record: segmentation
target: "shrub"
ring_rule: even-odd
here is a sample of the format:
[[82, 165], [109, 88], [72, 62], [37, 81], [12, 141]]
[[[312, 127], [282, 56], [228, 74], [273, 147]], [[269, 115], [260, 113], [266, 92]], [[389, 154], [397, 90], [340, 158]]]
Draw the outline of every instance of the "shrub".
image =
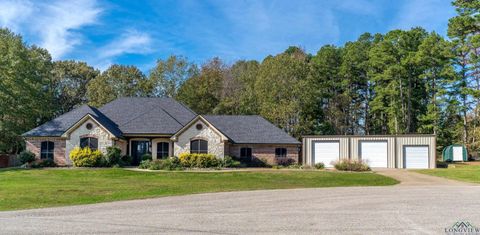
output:
[[324, 169], [325, 167], [324, 163], [320, 162], [318, 163], [317, 163], [313, 166], [317, 169]]
[[105, 161], [105, 166], [109, 166], [110, 167], [116, 165], [120, 165], [118, 166], [124, 165], [121, 154], [121, 149], [115, 146], [111, 146], [107, 147], [107, 152], [105, 156], [104, 157]]
[[70, 153], [70, 157], [76, 167], [96, 167], [100, 166], [102, 162], [103, 154], [98, 150], [92, 151], [89, 147], [83, 148], [75, 147]]
[[295, 163], [295, 160], [294, 160], [290, 158], [277, 158], [276, 161], [277, 165], [286, 166], [288, 166]]
[[138, 168], [143, 169], [148, 169], [150, 167], [151, 161], [152, 160], [142, 160], [139, 165]]
[[30, 163], [34, 162], [36, 158], [35, 159], [35, 154], [29, 151], [24, 151], [20, 153], [19, 159], [22, 164], [29, 163]]
[[55, 162], [53, 161], [55, 160], [49, 159], [45, 159], [41, 160], [37, 162], [33, 162], [31, 165], [32, 168], [36, 168], [51, 167], [55, 167], [57, 166]]
[[369, 171], [371, 170], [369, 166], [364, 162], [360, 160], [354, 160], [346, 159], [342, 159], [342, 160], [335, 162], [334, 165], [335, 169], [342, 171]]
[[287, 168], [292, 169], [304, 169], [304, 166], [300, 164], [296, 163], [292, 164], [291, 164], [287, 166]]
[[133, 158], [129, 155], [123, 155], [121, 158], [121, 160], [124, 166], [128, 166], [132, 164], [132, 162]]
[[273, 165], [272, 168], [275, 169], [282, 169], [286, 167], [282, 165], [281, 165]]
[[232, 168], [240, 167], [241, 165], [240, 161], [234, 159], [233, 157], [229, 156], [225, 156], [222, 162], [223, 167]]
[[140, 163], [139, 167], [140, 169], [159, 170], [181, 170], [183, 169], [178, 158], [174, 157], [165, 159], [157, 160], [144, 160]]
[[147, 169], [154, 170], [181, 170], [183, 169], [178, 159], [178, 158], [173, 157], [171, 158], [170, 158], [159, 160], [152, 161], [150, 167]]
[[217, 159], [215, 155], [209, 154], [201, 154], [182, 153], [179, 157], [180, 164], [184, 167], [189, 168], [206, 168], [217, 167], [221, 165], [221, 160]]
[[145, 155], [144, 153], [141, 157], [142, 160], [152, 160], [152, 155], [147, 153]]
[[436, 167], [439, 168], [448, 168], [448, 163], [446, 162], [437, 161], [436, 163]]

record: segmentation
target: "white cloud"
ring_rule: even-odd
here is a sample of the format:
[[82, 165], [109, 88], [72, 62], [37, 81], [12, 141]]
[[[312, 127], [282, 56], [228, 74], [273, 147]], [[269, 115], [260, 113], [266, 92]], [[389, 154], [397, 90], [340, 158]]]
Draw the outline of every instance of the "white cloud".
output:
[[39, 23], [36, 29], [41, 35], [42, 41], [40, 45], [49, 50], [53, 58], [59, 58], [63, 55], [72, 50], [74, 46], [80, 44], [82, 39], [80, 34], [75, 32], [75, 30], [95, 23], [101, 11], [94, 0], [78, 0], [74, 1], [59, 1], [44, 7], [45, 15], [39, 19]]
[[396, 17], [393, 24], [392, 29], [403, 29], [407, 30], [413, 27], [419, 26], [425, 28], [430, 31], [430, 30], [434, 30], [442, 34], [446, 34], [446, 28], [448, 24], [448, 19], [455, 15], [455, 10], [451, 5], [450, 0], [407, 0], [401, 8]]
[[25, 20], [27, 16], [31, 15], [33, 11], [33, 3], [26, 1], [0, 1], [0, 27], [8, 27], [14, 31], [18, 30], [18, 27], [21, 22]]
[[153, 51], [151, 45], [153, 40], [149, 34], [135, 30], [127, 30], [118, 38], [110, 42], [106, 45], [98, 50], [95, 54], [95, 58], [93, 62], [100, 70], [104, 70], [112, 64], [112, 60], [116, 57], [125, 54], [147, 54]]
[[41, 3], [24, 0], [15, 1], [11, 0], [0, 1], [0, 18], [2, 26], [10, 28], [18, 33], [27, 34], [31, 34], [38, 38], [38, 44], [49, 51], [54, 59], [60, 58], [82, 42], [81, 34], [75, 31], [87, 25], [95, 24], [102, 10], [95, 0], [78, 0], [68, 1], [58, 0], [53, 2]]
[[147, 33], [143, 33], [135, 30], [130, 30], [122, 34], [121, 37], [111, 42], [100, 50], [99, 56], [102, 58], [113, 57], [123, 54], [127, 53], [142, 54], [147, 53], [151, 51], [150, 46], [152, 41], [151, 37]]

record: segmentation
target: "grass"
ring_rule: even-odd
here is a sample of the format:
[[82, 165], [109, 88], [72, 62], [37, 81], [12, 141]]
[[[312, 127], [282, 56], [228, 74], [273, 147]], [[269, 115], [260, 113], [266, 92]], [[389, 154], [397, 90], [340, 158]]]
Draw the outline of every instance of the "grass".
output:
[[437, 176], [451, 179], [469, 182], [476, 183], [480, 183], [480, 165], [472, 165], [456, 164], [452, 164], [456, 167], [452, 168], [450, 165], [450, 168], [439, 168], [435, 169], [417, 170], [417, 172], [434, 176]]
[[283, 189], [321, 187], [352, 186], [381, 186], [395, 184], [399, 182], [390, 178], [372, 173], [333, 172], [325, 171], [299, 171], [279, 170], [275, 171], [223, 172], [143, 172], [120, 169], [34, 169], [28, 170], [16, 169], [0, 170], [0, 210], [11, 210], [60, 206], [103, 202], [132, 199], [212, 192], [269, 189]]

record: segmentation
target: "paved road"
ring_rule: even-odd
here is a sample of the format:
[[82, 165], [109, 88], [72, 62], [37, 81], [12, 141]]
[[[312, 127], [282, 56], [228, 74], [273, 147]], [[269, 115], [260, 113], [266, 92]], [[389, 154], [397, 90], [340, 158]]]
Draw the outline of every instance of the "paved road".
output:
[[249, 234], [255, 233], [272, 234], [309, 234], [313, 233], [335, 234], [339, 233], [358, 234], [395, 234], [399, 233], [420, 234], [444, 234], [444, 228], [450, 226], [459, 220], [465, 220], [480, 227], [480, 205], [479, 200], [480, 186], [390, 186], [388, 187], [364, 187], [276, 190], [203, 194], [143, 200], [125, 201], [82, 206], [43, 209], [0, 213], [0, 234], [32, 234], [71, 233], [148, 234], [166, 233], [171, 234]]

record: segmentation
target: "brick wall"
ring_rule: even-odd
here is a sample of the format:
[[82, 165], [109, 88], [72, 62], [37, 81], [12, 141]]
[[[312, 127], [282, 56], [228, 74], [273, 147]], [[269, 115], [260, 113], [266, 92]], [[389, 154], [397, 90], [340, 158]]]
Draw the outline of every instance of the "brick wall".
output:
[[[298, 149], [300, 145], [284, 145], [278, 144], [280, 145], [266, 144], [229, 144], [228, 149], [229, 155], [239, 158], [240, 156], [240, 148], [247, 147], [252, 148], [252, 154], [253, 160], [257, 159], [258, 160], [265, 159], [269, 164], [276, 165], [286, 161], [294, 163], [298, 163], [299, 159], [299, 154]], [[287, 148], [287, 158], [277, 158], [275, 155], [275, 148]]]
[[26, 149], [31, 152], [35, 154], [37, 159], [40, 159], [41, 142], [46, 141], [50, 141], [54, 142], [54, 160], [57, 165], [62, 166], [67, 165], [65, 152], [66, 146], [66, 140], [62, 138], [56, 137], [37, 137], [33, 138], [26, 138]]

